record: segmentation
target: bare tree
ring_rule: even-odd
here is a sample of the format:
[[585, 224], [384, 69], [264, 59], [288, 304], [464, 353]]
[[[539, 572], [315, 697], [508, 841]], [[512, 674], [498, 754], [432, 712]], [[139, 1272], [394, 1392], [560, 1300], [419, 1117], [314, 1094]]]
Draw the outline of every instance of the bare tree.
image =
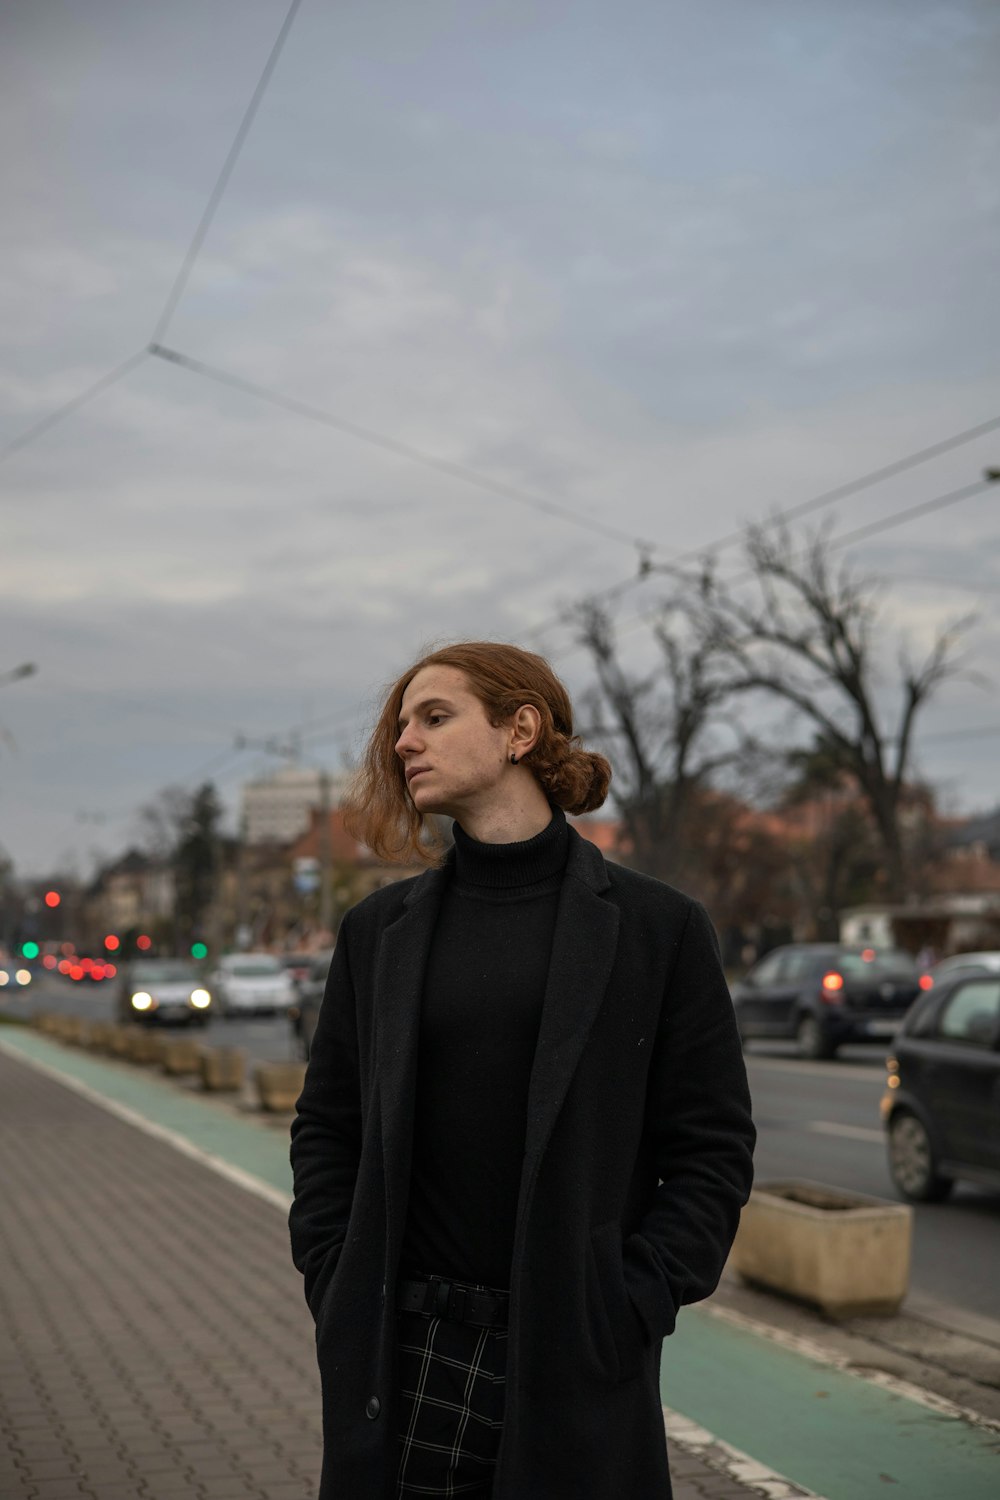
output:
[[587, 699], [593, 718], [592, 737], [612, 739], [615, 774], [611, 789], [632, 845], [634, 864], [645, 872], [674, 881], [690, 879], [698, 843], [695, 825], [706, 811], [705, 794], [715, 776], [747, 755], [751, 743], [735, 723], [728, 722], [729, 736], [720, 733], [727, 724], [723, 709], [733, 689], [723, 669], [723, 654], [708, 638], [692, 639], [675, 610], [666, 605], [651, 629], [659, 651], [659, 663], [643, 677], [631, 676], [621, 664], [611, 615], [592, 600], [578, 606], [575, 617], [578, 639], [589, 651], [597, 677], [597, 688]]
[[760, 692], [790, 704], [815, 726], [833, 768], [847, 774], [859, 790], [871, 814], [884, 862], [886, 896], [901, 900], [909, 889], [902, 815], [913, 753], [915, 727], [920, 711], [945, 682], [959, 674], [958, 646], [973, 619], [969, 615], [938, 634], [922, 662], [915, 666], [904, 646], [899, 650], [895, 710], [885, 708], [882, 640], [878, 628], [879, 582], [872, 578], [859, 578], [846, 561], [836, 568], [826, 527], [799, 544], [784, 524], [775, 522], [749, 527], [746, 546], [749, 571], [735, 581], [720, 580], [710, 562], [696, 575], [676, 575], [685, 585], [685, 609], [702, 647], [728, 664], [730, 691]]

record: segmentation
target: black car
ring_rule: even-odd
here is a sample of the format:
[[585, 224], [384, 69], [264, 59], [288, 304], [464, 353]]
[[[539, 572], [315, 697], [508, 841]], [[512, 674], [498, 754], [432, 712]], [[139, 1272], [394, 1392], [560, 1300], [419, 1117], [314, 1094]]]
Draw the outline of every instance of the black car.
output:
[[303, 1058], [308, 1061], [309, 1055], [333, 954], [333, 949], [312, 956], [307, 977], [298, 982], [296, 1001], [288, 1012], [294, 1034]]
[[914, 960], [905, 953], [890, 949], [810, 943], [780, 947], [767, 954], [733, 989], [733, 1001], [741, 1038], [796, 1039], [800, 1055], [810, 1059], [832, 1058], [841, 1044], [848, 1042], [883, 1041], [892, 1037], [920, 990], [920, 975]]
[[890, 1173], [902, 1196], [919, 1203], [945, 1199], [956, 1178], [1000, 1188], [1000, 974], [977, 976], [957, 976], [925, 993], [907, 1016], [888, 1060], [888, 1086], [881, 1107], [887, 1134]]

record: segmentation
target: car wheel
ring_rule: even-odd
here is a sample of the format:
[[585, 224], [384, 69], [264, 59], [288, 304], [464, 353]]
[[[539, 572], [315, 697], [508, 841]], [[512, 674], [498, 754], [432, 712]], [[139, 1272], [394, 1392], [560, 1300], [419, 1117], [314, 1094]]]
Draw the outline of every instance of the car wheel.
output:
[[811, 1060], [822, 1060], [832, 1058], [836, 1049], [826, 1036], [818, 1019], [810, 1014], [804, 1014], [799, 1021], [796, 1034], [799, 1056]]
[[945, 1199], [953, 1186], [952, 1180], [939, 1173], [931, 1139], [923, 1123], [917, 1116], [901, 1110], [890, 1121], [888, 1137], [889, 1170], [894, 1183], [905, 1198], [917, 1202], [936, 1202]]

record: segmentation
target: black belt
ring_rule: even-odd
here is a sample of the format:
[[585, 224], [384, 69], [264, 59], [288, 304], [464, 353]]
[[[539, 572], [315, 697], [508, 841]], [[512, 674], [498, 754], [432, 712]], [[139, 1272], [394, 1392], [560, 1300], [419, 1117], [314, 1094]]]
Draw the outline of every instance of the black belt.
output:
[[401, 1310], [423, 1313], [457, 1322], [488, 1327], [507, 1327], [509, 1294], [481, 1291], [470, 1285], [438, 1279], [416, 1280], [401, 1280], [397, 1283], [396, 1306]]

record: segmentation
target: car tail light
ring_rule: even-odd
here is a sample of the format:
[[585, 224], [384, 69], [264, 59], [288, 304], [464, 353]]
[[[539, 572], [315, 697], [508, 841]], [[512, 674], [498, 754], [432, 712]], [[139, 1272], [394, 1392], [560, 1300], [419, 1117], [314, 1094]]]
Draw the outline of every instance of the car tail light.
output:
[[828, 1003], [841, 1003], [843, 999], [844, 979], [840, 972], [831, 971], [824, 974], [821, 983], [821, 998]]
[[919, 980], [919, 988], [923, 991], [927, 991], [933, 988], [934, 984], [934, 978], [929, 974], [922, 974]]

